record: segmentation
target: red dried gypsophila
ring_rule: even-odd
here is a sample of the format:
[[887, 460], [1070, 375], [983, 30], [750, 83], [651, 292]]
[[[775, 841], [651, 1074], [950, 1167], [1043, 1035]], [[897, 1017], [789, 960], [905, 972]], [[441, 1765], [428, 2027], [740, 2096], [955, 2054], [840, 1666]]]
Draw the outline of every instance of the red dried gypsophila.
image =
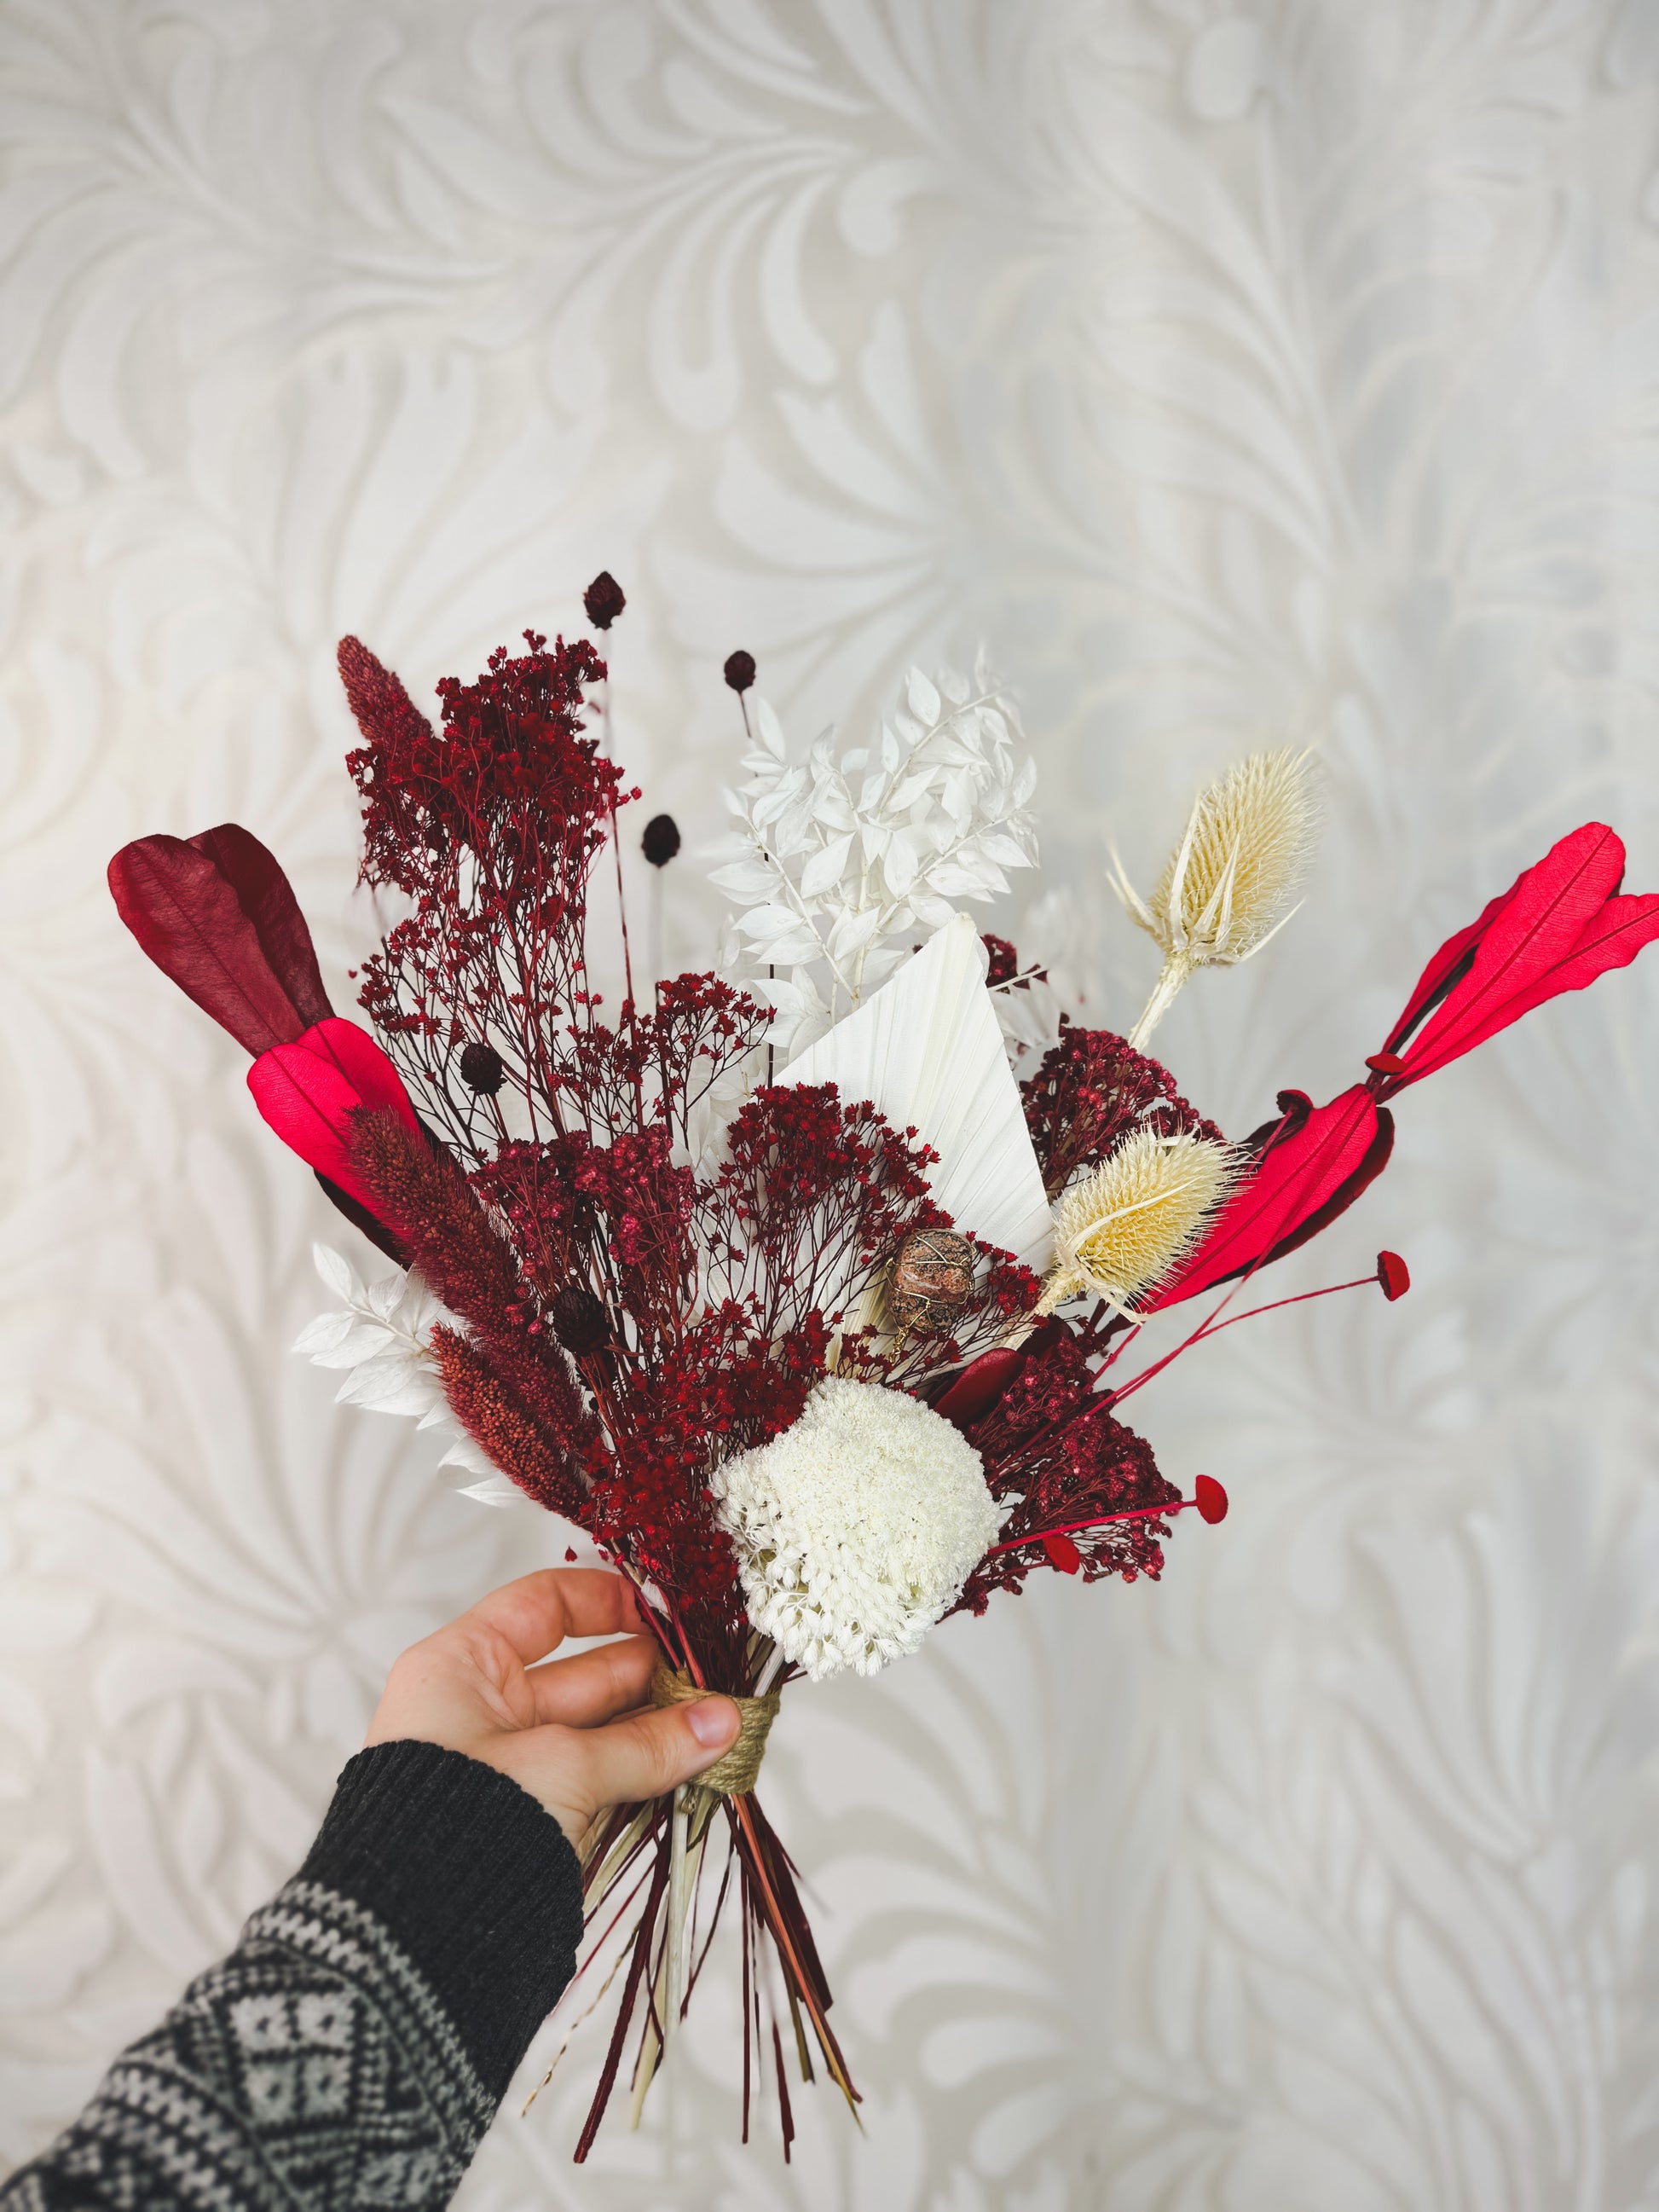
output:
[[1104, 1159], [1136, 1126], [1151, 1126], [1164, 1134], [1193, 1133], [1217, 1142], [1225, 1141], [1218, 1126], [1203, 1117], [1179, 1094], [1170, 1072], [1111, 1032], [1079, 1028], [1063, 1017], [1058, 1041], [1020, 1087], [1031, 1139], [1051, 1197], [1063, 1188], [1079, 1168]]
[[1161, 1475], [1147, 1442], [1112, 1417], [1110, 1395], [1093, 1390], [1094, 1369], [1074, 1333], [1052, 1322], [1033, 1340], [1026, 1363], [994, 1410], [967, 1432], [986, 1462], [988, 1483], [1000, 1500], [1012, 1503], [997, 1547], [973, 1571], [956, 1608], [982, 1614], [994, 1589], [1019, 1590], [1030, 1572], [1053, 1564], [1041, 1540], [1048, 1531], [1066, 1530], [1078, 1553], [1085, 1582], [1110, 1576], [1159, 1577], [1169, 1528], [1157, 1509], [1177, 1505], [1182, 1493]]
[[[365, 880], [395, 886], [415, 905], [366, 965], [360, 998], [401, 1068], [423, 1091], [436, 1121], [468, 1152], [509, 1134], [501, 1085], [522, 1096], [535, 1128], [561, 1129], [559, 1022], [592, 1022], [584, 945], [587, 876], [623, 793], [619, 772], [582, 732], [583, 688], [604, 677], [605, 665], [586, 641], [554, 645], [527, 631], [528, 653], [514, 659], [500, 648], [477, 684], [441, 683], [441, 730], [417, 713], [399, 681], [353, 637], [339, 647], [340, 670], [365, 743], [347, 761], [363, 801]], [[461, 1075], [461, 1053], [487, 1044], [501, 1063], [487, 1089], [476, 1089]]]
[[[744, 1309], [759, 1335], [773, 1340], [786, 1339], [817, 1314], [834, 1328], [852, 1313], [905, 1236], [915, 1229], [953, 1224], [933, 1199], [923, 1170], [935, 1155], [896, 1130], [868, 1102], [845, 1103], [833, 1084], [762, 1088], [744, 1105], [727, 1131], [726, 1157], [713, 1183], [698, 1193], [696, 1219], [710, 1284]], [[860, 1373], [909, 1380], [957, 1361], [976, 1330], [1030, 1309], [1039, 1290], [1036, 1278], [1008, 1256], [968, 1237], [981, 1262], [972, 1300], [949, 1324], [920, 1325], [902, 1346], [849, 1346]]]
[[708, 1680], [737, 1689], [746, 1685], [746, 1612], [729, 1542], [714, 1520], [707, 1487], [708, 1475], [725, 1458], [768, 1442], [797, 1418], [812, 1386], [824, 1374], [830, 1331], [816, 1315], [785, 1341], [775, 1344], [757, 1332], [750, 1316], [734, 1300], [704, 1313], [658, 1358], [619, 1375], [608, 1400], [618, 1440], [617, 1459], [590, 1494], [587, 1522], [599, 1541], [658, 1584], [694, 1640]]

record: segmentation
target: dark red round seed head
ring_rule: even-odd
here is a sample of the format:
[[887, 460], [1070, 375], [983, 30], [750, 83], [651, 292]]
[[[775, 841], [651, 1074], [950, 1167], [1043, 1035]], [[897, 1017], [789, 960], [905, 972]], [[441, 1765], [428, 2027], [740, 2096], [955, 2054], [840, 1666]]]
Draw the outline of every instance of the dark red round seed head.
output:
[[641, 841], [642, 852], [648, 863], [660, 869], [678, 853], [682, 841], [678, 827], [672, 816], [663, 812], [652, 818], [646, 825]]
[[610, 1340], [611, 1328], [604, 1307], [594, 1294], [580, 1285], [570, 1285], [556, 1293], [550, 1303], [548, 1312], [554, 1333], [565, 1349], [578, 1356], [595, 1351]]
[[1387, 1250], [1378, 1253], [1376, 1271], [1377, 1279], [1386, 1297], [1390, 1303], [1405, 1295], [1411, 1286], [1411, 1278], [1407, 1264], [1401, 1255]]
[[724, 680], [729, 687], [740, 695], [752, 686], [756, 679], [757, 665], [753, 656], [745, 651], [738, 650], [729, 655], [723, 665]]
[[607, 630], [624, 609], [626, 603], [624, 593], [609, 571], [601, 571], [588, 586], [583, 595], [583, 604], [589, 621], [600, 630]]
[[473, 1041], [465, 1046], [460, 1055], [459, 1070], [463, 1080], [475, 1094], [495, 1096], [501, 1089], [505, 1073], [504, 1062], [494, 1048], [485, 1042]]

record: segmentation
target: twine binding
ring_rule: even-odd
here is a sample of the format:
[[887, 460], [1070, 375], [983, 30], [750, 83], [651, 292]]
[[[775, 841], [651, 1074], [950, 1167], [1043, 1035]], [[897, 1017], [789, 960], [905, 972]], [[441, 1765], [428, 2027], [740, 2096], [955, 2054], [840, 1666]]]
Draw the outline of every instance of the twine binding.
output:
[[781, 1705], [781, 1692], [775, 1690], [756, 1698], [708, 1691], [696, 1686], [685, 1670], [672, 1670], [659, 1662], [653, 1674], [651, 1684], [651, 1704], [658, 1709], [696, 1701], [710, 1695], [728, 1695], [739, 1713], [739, 1733], [730, 1748], [686, 1786], [717, 1796], [734, 1796], [750, 1793], [755, 1787], [770, 1729]]

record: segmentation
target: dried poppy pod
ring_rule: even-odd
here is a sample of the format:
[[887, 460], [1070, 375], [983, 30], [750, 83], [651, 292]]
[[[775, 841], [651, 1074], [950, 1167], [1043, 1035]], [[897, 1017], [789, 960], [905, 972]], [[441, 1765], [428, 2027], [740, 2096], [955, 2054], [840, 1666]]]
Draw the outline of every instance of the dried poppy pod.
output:
[[968, 1239], [954, 1231], [933, 1228], [914, 1231], [903, 1239], [890, 1266], [887, 1282], [888, 1304], [893, 1322], [901, 1332], [950, 1320], [971, 1294], [974, 1275], [974, 1250]]

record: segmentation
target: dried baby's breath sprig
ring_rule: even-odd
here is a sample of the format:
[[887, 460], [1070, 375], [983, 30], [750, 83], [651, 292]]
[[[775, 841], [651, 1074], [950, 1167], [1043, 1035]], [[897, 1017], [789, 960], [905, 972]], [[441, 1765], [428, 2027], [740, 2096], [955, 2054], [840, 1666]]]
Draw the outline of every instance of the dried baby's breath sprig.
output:
[[1197, 966], [1237, 963], [1261, 948], [1296, 909], [1285, 906], [1310, 857], [1316, 823], [1309, 752], [1284, 748], [1250, 755], [1199, 793], [1180, 845], [1172, 854], [1149, 902], [1133, 890], [1114, 853], [1112, 882], [1132, 918], [1160, 944], [1165, 957], [1157, 986], [1127, 1042], [1140, 1048], [1188, 976]]
[[1234, 1147], [1188, 1133], [1168, 1137], [1142, 1129], [1127, 1139], [1108, 1159], [1066, 1188], [1055, 1206], [1055, 1262], [1044, 1285], [1037, 1311], [1048, 1314], [1071, 1297], [1091, 1292], [1121, 1312], [1132, 1311], [1133, 1302], [1162, 1282], [1204, 1231], [1232, 1186], [1237, 1167]]

